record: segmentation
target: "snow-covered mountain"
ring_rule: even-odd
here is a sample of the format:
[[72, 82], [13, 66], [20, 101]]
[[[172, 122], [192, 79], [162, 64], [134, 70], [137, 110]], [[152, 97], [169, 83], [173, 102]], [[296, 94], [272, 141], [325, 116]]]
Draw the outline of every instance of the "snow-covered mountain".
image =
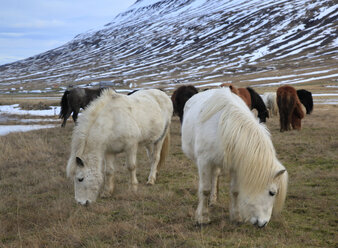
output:
[[[259, 79], [255, 78], [255, 73], [272, 72], [266, 75], [275, 75], [273, 82], [299, 82], [306, 74], [315, 75], [319, 78], [336, 82], [338, 77], [337, 61], [338, 55], [338, 6], [335, 0], [137, 0], [130, 8], [116, 16], [104, 29], [80, 34], [71, 41], [60, 47], [15, 63], [0, 66], [0, 90], [17, 84], [30, 89], [37, 89], [54, 85], [82, 84], [91, 82], [112, 81], [118, 86], [139, 88], [157, 85], [166, 88], [172, 87], [175, 79], [185, 83], [193, 83], [203, 85], [227, 81], [246, 81], [252, 84]], [[277, 75], [273, 71], [288, 70], [290, 75]]]

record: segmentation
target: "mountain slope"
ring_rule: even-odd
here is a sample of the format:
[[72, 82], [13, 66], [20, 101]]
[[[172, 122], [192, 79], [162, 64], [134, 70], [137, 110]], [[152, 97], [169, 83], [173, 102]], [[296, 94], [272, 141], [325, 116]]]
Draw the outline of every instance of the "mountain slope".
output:
[[[63, 46], [15, 63], [0, 66], [0, 81], [1, 87], [18, 84], [33, 89], [49, 86], [53, 84], [66, 85], [71, 83], [80, 84], [94, 81], [111, 80], [122, 87], [144, 87], [156, 85], [170, 88], [173, 79], [196, 84], [207, 84], [229, 80], [235, 82], [244, 80], [239, 76], [286, 69], [304, 70], [305, 74], [317, 70], [320, 77], [336, 80], [338, 72], [336, 68], [338, 49], [338, 5], [328, 0], [300, 0], [296, 1], [276, 0], [212, 0], [139, 0], [126, 11], [115, 17], [112, 22], [106, 25], [105, 29], [78, 35], [71, 41]], [[286, 79], [273, 79], [278, 83]], [[256, 78], [248, 76], [247, 80]]]

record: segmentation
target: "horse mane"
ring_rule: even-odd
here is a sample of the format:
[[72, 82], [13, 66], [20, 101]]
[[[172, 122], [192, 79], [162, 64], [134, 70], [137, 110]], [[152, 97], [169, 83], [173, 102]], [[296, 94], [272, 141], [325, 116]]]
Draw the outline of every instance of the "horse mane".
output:
[[249, 87], [245, 88], [249, 91], [251, 98], [251, 109], [255, 109], [254, 108], [259, 112], [259, 117], [263, 116], [267, 118], [269, 118], [269, 113], [265, 104], [263, 100], [259, 94], [256, 91]]
[[[236, 171], [236, 176], [241, 182], [238, 190], [246, 192], [253, 197], [266, 188], [266, 186], [273, 182], [276, 171], [285, 169], [278, 160], [270, 136], [269, 132], [265, 125], [259, 124], [253, 114], [241, 99], [234, 94], [231, 94], [229, 89], [226, 88], [215, 91], [213, 97], [209, 98], [201, 114], [203, 123], [221, 110], [221, 113], [218, 125], [218, 134], [221, 139], [222, 145], [224, 148], [224, 169]], [[279, 192], [276, 198], [274, 209], [275, 215], [282, 209], [286, 194], [287, 182], [287, 171], [281, 175], [281, 179], [276, 182], [279, 187]]]
[[[117, 93], [112, 89], [104, 89], [101, 94], [101, 96], [92, 101], [83, 112], [82, 115], [79, 116], [78, 123], [74, 128], [72, 136], [71, 150], [76, 152], [71, 155], [78, 156], [82, 156], [86, 148], [89, 138], [88, 133], [95, 123], [97, 117], [100, 113], [100, 109], [101, 109], [108, 103], [111, 98], [119, 98], [123, 96]], [[67, 175], [70, 176], [74, 173], [76, 164], [74, 163], [75, 159], [74, 157], [70, 157], [67, 167]]]
[[266, 107], [262, 99], [256, 91], [249, 87], [247, 87], [245, 88], [249, 91], [251, 98], [251, 102], [252, 108], [266, 109], [265, 110], [267, 111]]

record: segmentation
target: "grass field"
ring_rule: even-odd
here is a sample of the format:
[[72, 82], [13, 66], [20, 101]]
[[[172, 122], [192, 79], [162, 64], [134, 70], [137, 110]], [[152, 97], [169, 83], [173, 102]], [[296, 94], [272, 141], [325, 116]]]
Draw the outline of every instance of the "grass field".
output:
[[334, 105], [315, 105], [314, 113], [305, 117], [302, 130], [280, 133], [278, 116], [267, 121], [278, 156], [289, 172], [289, 190], [285, 207], [280, 217], [272, 219], [266, 228], [258, 229], [249, 224], [237, 225], [229, 222], [228, 201], [228, 177], [221, 178], [219, 202], [211, 210], [211, 224], [206, 226], [196, 226], [194, 222], [194, 213], [197, 206], [197, 197], [198, 175], [195, 165], [184, 156], [180, 144], [180, 124], [177, 117], [173, 117], [173, 124], [171, 128], [171, 151], [165, 167], [161, 168], [155, 186], [145, 186], [149, 170], [149, 166], [144, 149], [140, 149], [138, 157], [138, 177], [140, 184], [137, 194], [130, 188], [128, 170], [123, 166], [124, 158], [120, 157], [116, 178], [115, 192], [111, 198], [100, 199], [89, 207], [83, 207], [75, 204], [73, 184], [65, 175], [66, 164], [70, 151], [70, 143], [73, 124], [70, 120], [65, 129], [57, 128], [40, 130], [24, 133], [14, 133], [0, 137], [0, 247], [7, 247], [338, 247], [337, 193], [338, 171], [338, 107]]

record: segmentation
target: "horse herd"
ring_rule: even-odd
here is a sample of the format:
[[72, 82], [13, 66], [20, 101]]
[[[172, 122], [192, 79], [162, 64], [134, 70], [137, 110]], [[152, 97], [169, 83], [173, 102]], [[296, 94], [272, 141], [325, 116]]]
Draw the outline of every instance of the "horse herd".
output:
[[[128, 95], [120, 94], [111, 89], [100, 90], [74, 89], [65, 92], [62, 98], [60, 118], [64, 118], [62, 128], [73, 111], [73, 118], [76, 123], [72, 135], [71, 154], [66, 167], [67, 176], [74, 181], [75, 200], [84, 206], [96, 201], [97, 197], [106, 197], [112, 195], [114, 188], [114, 175], [116, 155], [122, 153], [126, 154], [126, 163], [130, 176], [132, 188], [137, 191], [138, 180], [136, 174], [138, 147], [145, 146], [150, 162], [150, 171], [147, 184], [152, 185], [156, 182], [157, 168], [164, 165], [170, 147], [170, 126], [173, 113], [179, 116], [181, 123], [181, 141], [183, 153], [197, 165], [199, 174], [198, 205], [195, 216], [197, 224], [205, 224], [210, 222], [208, 207], [217, 201], [218, 180], [222, 172], [229, 173], [231, 179], [230, 188], [230, 220], [236, 222], [249, 222], [259, 227], [265, 227], [272, 215], [278, 214], [282, 209], [286, 196], [288, 180], [288, 174], [285, 168], [278, 160], [267, 128], [262, 124], [278, 107], [280, 115], [281, 131], [289, 130], [290, 123], [294, 129], [301, 129], [300, 121], [304, 115], [300, 106], [304, 95], [308, 96], [306, 91], [297, 95], [296, 90], [289, 86], [282, 86], [274, 93], [264, 94], [262, 98], [251, 88], [236, 88], [231, 84], [215, 89], [210, 89], [200, 92], [192, 85], [182, 86], [176, 89], [170, 98], [167, 94], [160, 90], [154, 89], [135, 91]], [[307, 98], [306, 110], [310, 113], [313, 107], [311, 95], [311, 101]], [[251, 110], [254, 108], [258, 111], [259, 122]], [[85, 108], [77, 120], [80, 107]]]

